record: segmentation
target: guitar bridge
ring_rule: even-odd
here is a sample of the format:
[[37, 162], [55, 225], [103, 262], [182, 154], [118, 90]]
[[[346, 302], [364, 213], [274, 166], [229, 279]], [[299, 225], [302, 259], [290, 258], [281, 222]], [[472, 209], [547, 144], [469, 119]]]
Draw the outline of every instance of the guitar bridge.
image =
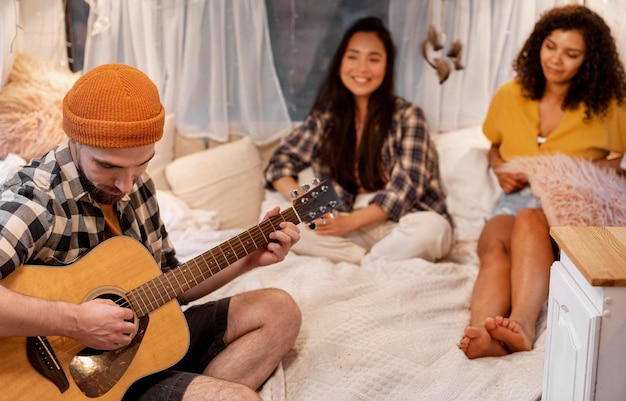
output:
[[55, 354], [46, 337], [40, 336], [34, 337], [27, 337], [26, 344], [27, 357], [33, 368], [43, 376], [53, 382], [62, 393], [66, 391], [69, 387], [69, 383], [66, 375]]

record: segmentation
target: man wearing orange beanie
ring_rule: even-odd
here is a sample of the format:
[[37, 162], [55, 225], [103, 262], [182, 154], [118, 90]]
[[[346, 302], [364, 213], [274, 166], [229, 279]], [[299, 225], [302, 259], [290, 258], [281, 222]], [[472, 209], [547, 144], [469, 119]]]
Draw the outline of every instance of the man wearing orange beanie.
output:
[[[6, 181], [0, 194], [0, 382], [9, 399], [75, 400], [96, 398], [134, 400], [260, 400], [257, 391], [293, 344], [300, 328], [301, 314], [293, 299], [281, 289], [262, 289], [185, 309], [180, 337], [161, 334], [178, 320], [175, 313], [170, 320], [159, 313], [177, 302], [164, 300], [163, 308], [150, 315], [140, 313], [142, 296], [113, 278], [122, 276], [131, 280], [151, 267], [156, 269], [155, 283], [141, 289], [148, 299], [160, 300], [174, 292], [173, 286], [185, 289], [174, 294], [182, 304], [201, 298], [250, 269], [281, 261], [300, 236], [296, 225], [282, 221], [280, 229], [269, 234], [269, 243], [199, 283], [184, 282], [188, 272], [181, 268], [159, 213], [154, 184], [145, 173], [163, 131], [165, 113], [156, 87], [143, 72], [123, 64], [107, 64], [86, 72], [69, 91], [63, 101], [63, 126], [68, 139], [40, 158], [31, 161]], [[67, 294], [95, 274], [103, 283], [81, 293], [75, 303]], [[144, 245], [136, 252], [124, 247], [107, 249], [106, 254], [98, 249], [129, 237]], [[127, 259], [110, 264], [104, 272], [87, 270], [103, 261], [112, 260], [121, 253]], [[131, 262], [145, 250], [158, 267]], [[190, 342], [179, 357], [174, 354], [180, 342]], [[74, 345], [71, 356], [61, 348], [69, 343]], [[48, 269], [31, 265], [46, 265], [64, 268]], [[65, 277], [80, 273], [76, 282]], [[279, 214], [277, 207], [267, 217]], [[51, 296], [40, 296], [51, 288]]]

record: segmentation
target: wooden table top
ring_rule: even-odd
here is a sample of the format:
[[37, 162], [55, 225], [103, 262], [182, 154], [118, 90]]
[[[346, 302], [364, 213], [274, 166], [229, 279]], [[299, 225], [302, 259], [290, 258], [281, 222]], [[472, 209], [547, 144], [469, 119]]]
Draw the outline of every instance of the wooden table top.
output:
[[626, 286], [626, 227], [575, 227], [566, 226], [562, 227], [552, 227], [550, 233], [559, 246], [574, 263], [579, 270], [592, 286], [612, 287], [617, 286]]

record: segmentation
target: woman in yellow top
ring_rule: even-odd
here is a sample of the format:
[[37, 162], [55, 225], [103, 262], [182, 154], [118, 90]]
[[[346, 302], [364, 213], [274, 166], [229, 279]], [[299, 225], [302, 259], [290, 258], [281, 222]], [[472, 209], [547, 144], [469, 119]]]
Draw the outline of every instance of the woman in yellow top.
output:
[[608, 159], [610, 154], [623, 155], [626, 145], [626, 75], [609, 28], [599, 15], [581, 5], [568, 5], [550, 10], [539, 19], [513, 64], [517, 77], [499, 88], [493, 99], [483, 126], [484, 133], [493, 144], [487, 156], [504, 193], [497, 203], [492, 216], [486, 223], [478, 241], [480, 268], [471, 297], [471, 320], [459, 345], [469, 359], [490, 356], [501, 356], [514, 352], [531, 350], [535, 341], [537, 320], [548, 293], [550, 267], [557, 255], [549, 234], [549, 225], [539, 202], [533, 195], [524, 175], [498, 172], [500, 166], [515, 157], [559, 153], [586, 158], [604, 166], [622, 171], [620, 165], [621, 157]]

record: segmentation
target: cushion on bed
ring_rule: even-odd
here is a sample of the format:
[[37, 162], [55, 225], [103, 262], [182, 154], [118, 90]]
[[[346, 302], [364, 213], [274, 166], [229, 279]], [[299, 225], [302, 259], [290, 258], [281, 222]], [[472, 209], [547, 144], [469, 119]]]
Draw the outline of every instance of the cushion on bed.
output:
[[173, 161], [166, 166], [165, 175], [168, 183], [173, 193], [182, 199], [192, 208], [218, 211], [220, 223], [220, 230], [233, 229], [246, 229], [258, 223], [262, 199], [264, 195], [263, 166], [260, 155], [253, 141], [249, 137], [245, 137], [240, 140], [184, 156]]
[[455, 233], [457, 240], [473, 240], [477, 239], [484, 224], [485, 219], [490, 216], [493, 207], [501, 191], [494, 173], [488, 166], [487, 154], [490, 144], [483, 134], [480, 126], [433, 134], [433, 140], [437, 148], [439, 159], [440, 171], [443, 188], [447, 196], [446, 201], [447, 207], [455, 222]]
[[600, 168], [587, 160], [558, 154], [551, 156], [541, 156], [525, 157], [512, 160], [503, 166], [501, 170], [525, 174], [528, 178], [533, 192], [540, 200], [544, 211], [551, 226], [626, 226], [626, 178], [619, 176], [616, 171]]

